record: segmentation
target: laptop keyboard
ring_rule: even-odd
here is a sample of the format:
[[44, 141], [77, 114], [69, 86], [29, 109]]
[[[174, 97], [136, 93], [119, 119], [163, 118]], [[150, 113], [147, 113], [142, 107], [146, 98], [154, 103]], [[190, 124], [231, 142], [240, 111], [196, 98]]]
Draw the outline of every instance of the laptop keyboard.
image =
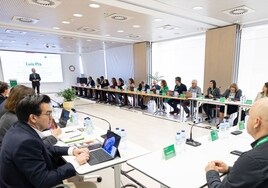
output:
[[113, 158], [107, 154], [104, 150], [100, 149], [97, 150], [93, 150], [95, 151], [90, 152], [90, 156], [89, 163], [94, 160], [94, 161], [97, 160], [98, 162], [98, 163], [110, 160]]

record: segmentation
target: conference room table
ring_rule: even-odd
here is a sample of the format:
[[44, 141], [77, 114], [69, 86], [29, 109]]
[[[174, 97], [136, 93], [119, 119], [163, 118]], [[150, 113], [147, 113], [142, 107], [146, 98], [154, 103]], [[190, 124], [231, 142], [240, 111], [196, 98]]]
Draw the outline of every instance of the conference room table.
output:
[[202, 187], [206, 186], [206, 179], [205, 168], [209, 161], [217, 160], [221, 160], [232, 166], [237, 159], [239, 157], [229, 153], [234, 150], [245, 151], [251, 149], [250, 144], [254, 140], [244, 130], [242, 134], [236, 136], [230, 134], [225, 138], [220, 138], [214, 141], [210, 141], [208, 135], [195, 139], [201, 143], [201, 146], [195, 147], [189, 145], [185, 145], [182, 150], [176, 153], [176, 156], [167, 160], [164, 159], [163, 154], [163, 150], [159, 150], [128, 161], [127, 164], [144, 174], [151, 178], [160, 183], [160, 187], [165, 188], [177, 188], [182, 187], [193, 188]]
[[[238, 124], [241, 120], [241, 116], [243, 107], [244, 108], [248, 108], [247, 109], [251, 107], [252, 105], [253, 104], [242, 103], [239, 101], [231, 101], [225, 100], [224, 102], [220, 101], [220, 99], [215, 100], [213, 99], [197, 98], [189, 98], [189, 100], [198, 102], [197, 103], [197, 106], [200, 106], [205, 103], [210, 104], [216, 105], [219, 106], [224, 106], [224, 117], [228, 115], [227, 114], [228, 105], [234, 105], [238, 106]], [[197, 113], [195, 118], [198, 119], [198, 113]]]
[[[83, 175], [107, 168], [112, 167], [114, 168], [114, 172], [115, 188], [120, 188], [121, 174], [121, 164], [124, 163], [129, 160], [142, 155], [149, 153], [150, 152], [146, 149], [127, 140], [124, 148], [119, 145], [119, 149], [120, 157], [118, 157], [112, 160], [95, 165], [90, 165], [87, 163], [78, 167], [76, 170], [77, 174], [82, 175]], [[102, 135], [108, 132], [95, 126], [93, 134], [88, 135], [84, 132], [81, 132], [82, 135], [84, 135], [85, 139], [80, 141], [72, 142], [67, 144], [61, 141], [58, 142], [57, 145], [62, 146], [67, 146], [65, 145], [71, 146], [82, 142], [88, 140], [98, 141], [102, 142], [105, 140], [99, 135]], [[82, 126], [72, 125], [72, 124], [68, 122], [66, 128], [63, 128], [63, 132], [77, 131], [78, 130], [84, 127]], [[67, 162], [73, 161], [75, 157], [73, 156], [63, 156], [63, 159]], [[63, 135], [64, 137], [64, 132]]]

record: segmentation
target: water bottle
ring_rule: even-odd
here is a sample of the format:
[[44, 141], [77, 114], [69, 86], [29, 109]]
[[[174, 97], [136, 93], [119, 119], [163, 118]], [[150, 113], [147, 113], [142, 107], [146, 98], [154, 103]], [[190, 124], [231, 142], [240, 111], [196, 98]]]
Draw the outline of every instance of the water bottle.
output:
[[121, 135], [121, 131], [120, 128], [115, 128], [115, 129], [114, 133], [120, 136]]
[[180, 153], [182, 150], [181, 146], [182, 142], [181, 133], [179, 132], [177, 132], [175, 136], [175, 143], [177, 152]]
[[78, 114], [75, 112], [72, 113], [72, 118], [73, 122], [71, 122], [75, 125], [79, 125], [78, 118]]
[[121, 129], [120, 133], [121, 137], [120, 148], [122, 149], [126, 149], [127, 145], [127, 137], [126, 130], [125, 129]]
[[221, 138], [224, 138], [225, 136], [225, 129], [226, 131], [225, 127], [225, 123], [223, 121], [221, 124], [220, 122], [219, 129], [219, 133]]
[[91, 117], [88, 117], [84, 118], [84, 125], [86, 134], [90, 135], [91, 134], [93, 133], [93, 124], [90, 118]]
[[185, 130], [181, 130], [181, 138], [182, 148], [183, 152], [185, 150], [186, 142], [186, 134]]
[[224, 124], [225, 124], [225, 137], [228, 137], [230, 133], [230, 125], [227, 119]]

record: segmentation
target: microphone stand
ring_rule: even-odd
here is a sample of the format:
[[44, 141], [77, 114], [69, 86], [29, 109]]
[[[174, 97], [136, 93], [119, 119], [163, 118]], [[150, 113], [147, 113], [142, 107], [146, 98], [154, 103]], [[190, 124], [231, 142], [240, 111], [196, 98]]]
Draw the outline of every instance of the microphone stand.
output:
[[192, 130], [195, 124], [195, 123], [191, 125], [190, 134], [190, 138], [188, 139], [186, 139], [186, 144], [196, 147], [201, 145], [201, 143], [193, 140], [192, 135]]

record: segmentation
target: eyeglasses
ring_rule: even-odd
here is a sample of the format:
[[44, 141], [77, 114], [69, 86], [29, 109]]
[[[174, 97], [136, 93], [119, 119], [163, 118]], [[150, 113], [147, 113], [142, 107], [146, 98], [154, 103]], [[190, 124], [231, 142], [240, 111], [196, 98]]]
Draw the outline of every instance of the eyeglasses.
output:
[[41, 115], [45, 115], [51, 117], [52, 117], [52, 111], [47, 111], [47, 112], [43, 114], [39, 114]]

